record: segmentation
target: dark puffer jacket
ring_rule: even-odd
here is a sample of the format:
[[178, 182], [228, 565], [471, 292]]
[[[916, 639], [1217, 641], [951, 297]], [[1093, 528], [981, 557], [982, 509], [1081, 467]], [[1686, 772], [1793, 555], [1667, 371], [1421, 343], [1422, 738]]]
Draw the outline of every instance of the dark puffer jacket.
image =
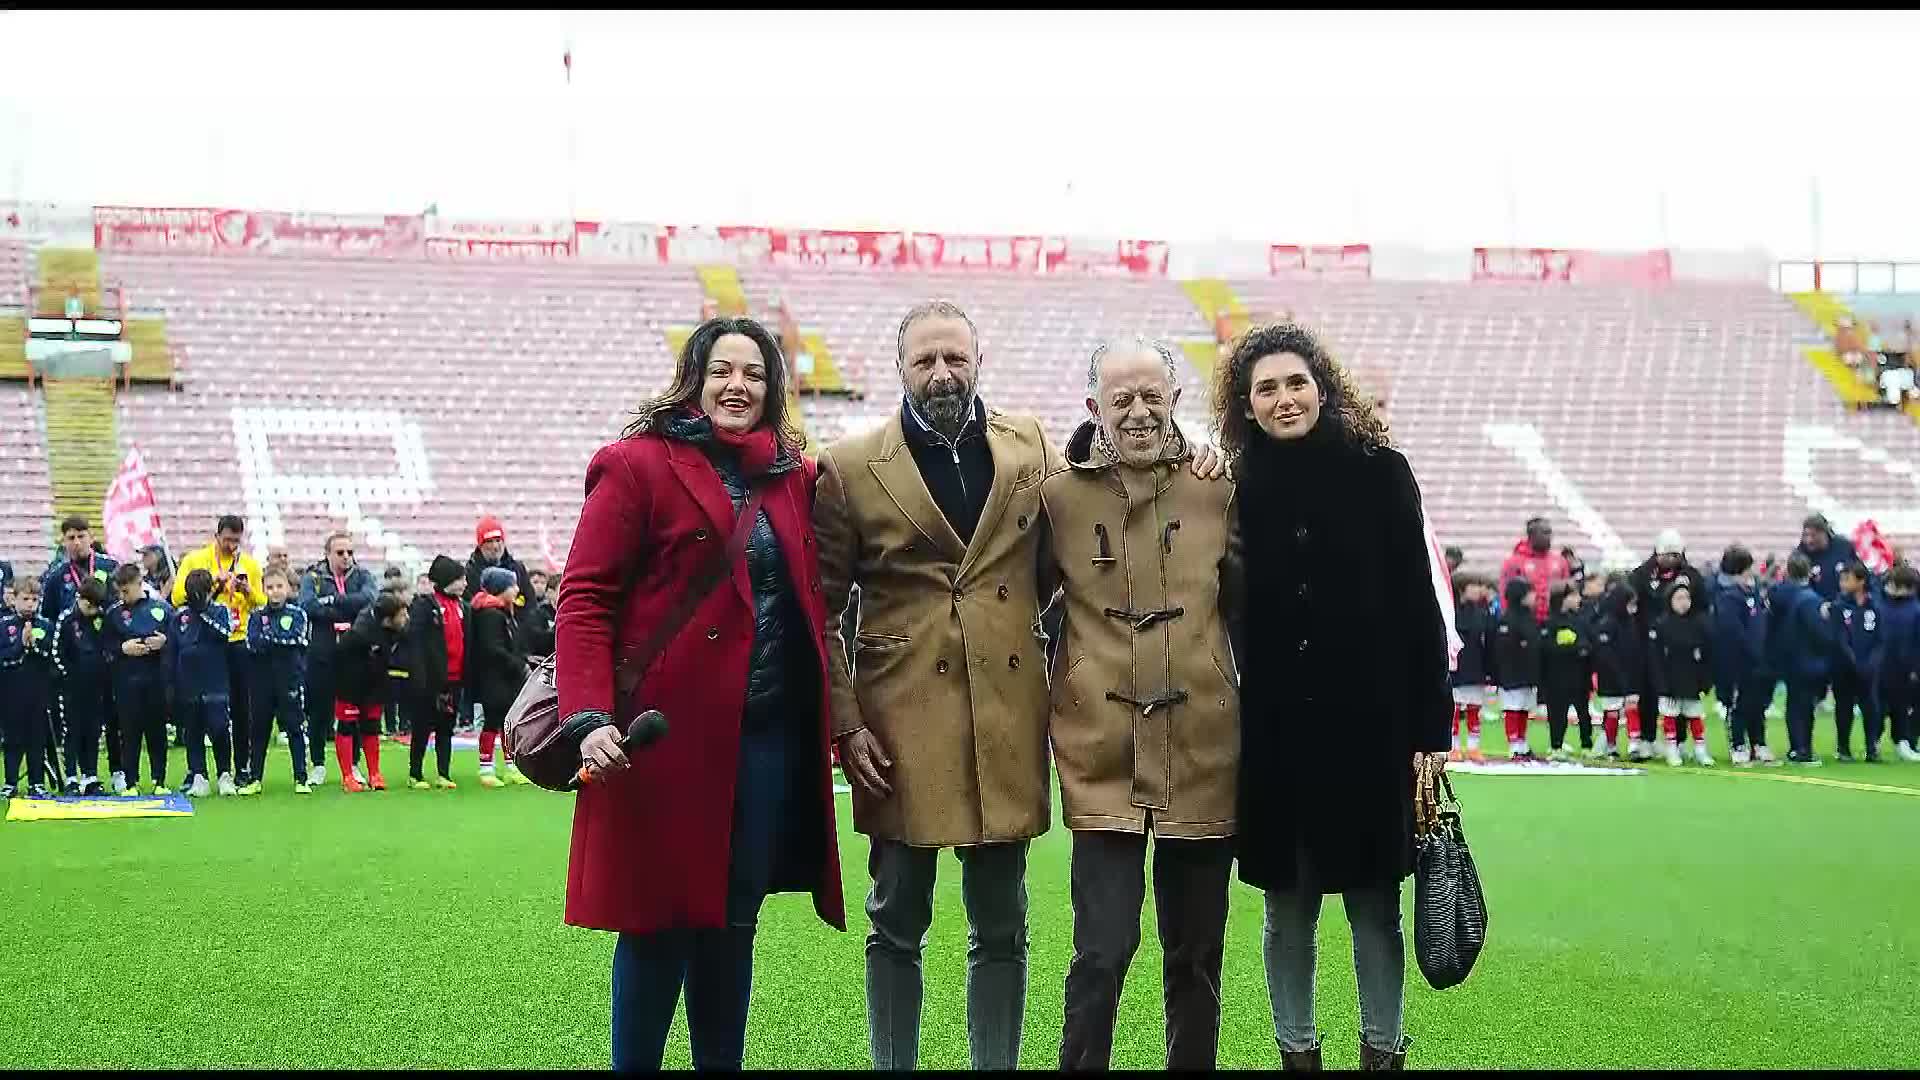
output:
[[[787, 711], [783, 707], [795, 680], [793, 661], [808, 659], [793, 656], [791, 637], [807, 633], [788, 579], [780, 546], [764, 509], [760, 510], [747, 539], [746, 556], [755, 615], [743, 731], [763, 731], [781, 722]], [[668, 422], [666, 436], [700, 446], [707, 454], [728, 493], [736, 513], [742, 511], [751, 491], [732, 454], [712, 437], [709, 419], [680, 417]], [[785, 455], [768, 470], [769, 477], [800, 467], [798, 461]]]

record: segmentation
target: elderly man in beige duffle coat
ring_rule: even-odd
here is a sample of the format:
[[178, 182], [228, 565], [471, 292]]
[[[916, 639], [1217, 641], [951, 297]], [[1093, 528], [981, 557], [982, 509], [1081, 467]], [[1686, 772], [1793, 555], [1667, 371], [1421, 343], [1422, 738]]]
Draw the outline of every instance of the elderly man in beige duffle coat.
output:
[[[904, 393], [900, 411], [874, 430], [838, 441], [822, 452], [814, 518], [828, 618], [833, 729], [852, 794], [855, 827], [870, 837], [866, 991], [871, 1049], [877, 1069], [916, 1066], [922, 997], [921, 954], [929, 925], [939, 850], [954, 847], [962, 866], [962, 894], [968, 916], [967, 1029], [974, 1069], [1012, 1069], [1018, 1062], [1027, 976], [1025, 867], [1028, 842], [1050, 824], [1047, 740], [1049, 700], [1038, 612], [1054, 581], [1043, 571], [1046, 527], [1039, 485], [1061, 462], [1036, 420], [989, 411], [976, 395], [983, 358], [976, 328], [960, 307], [938, 300], [913, 307], [900, 324], [897, 344]], [[851, 590], [860, 590], [851, 656], [841, 633]], [[1195, 468], [1222, 469], [1211, 451]]]
[[1095, 349], [1088, 370], [1089, 419], [1068, 439], [1065, 465], [1041, 482], [1041, 506], [1050, 526], [1046, 553], [1061, 580], [1065, 614], [1053, 672], [1050, 734], [1067, 827], [1074, 832], [1070, 867], [1075, 946], [1065, 982], [1065, 1019], [1059, 1061], [1061, 1070], [1108, 1068], [1122, 983], [1139, 942], [1149, 836], [1153, 839], [1153, 879], [1163, 960], [1166, 1066], [1173, 1070], [1211, 1070], [1215, 1065], [1220, 1019], [1220, 985], [1237, 788], [1239, 701], [1228, 628], [1241, 594], [1238, 553], [1229, 549], [1233, 486], [1195, 477], [1184, 466], [1192, 454], [1172, 415], [1179, 396], [1174, 353], [1165, 343], [1137, 336]]

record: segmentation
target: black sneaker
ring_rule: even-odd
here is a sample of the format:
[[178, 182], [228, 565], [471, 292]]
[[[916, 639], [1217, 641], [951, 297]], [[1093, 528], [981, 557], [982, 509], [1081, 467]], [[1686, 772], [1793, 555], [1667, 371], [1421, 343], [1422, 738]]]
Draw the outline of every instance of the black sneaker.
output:
[[0, 785], [0, 800], [9, 800], [16, 797], [18, 792], [16, 786], [9, 784], [4, 785]]
[[78, 797], [82, 792], [81, 785], [77, 779], [69, 779], [63, 787], [63, 794], [70, 797]]
[[28, 798], [38, 800], [50, 800], [54, 798], [53, 793], [45, 786], [41, 784], [33, 784], [29, 790], [28, 794]]
[[1846, 749], [1836, 751], [1835, 760], [1840, 763], [1852, 764], [1855, 760], [1850, 751]]
[[1868, 764], [1879, 764], [1882, 760], [1880, 753], [1876, 750], [1870, 750], [1865, 754], [1864, 761]]
[[97, 779], [86, 784], [83, 790], [83, 794], [89, 797], [101, 796], [106, 794], [106, 787]]

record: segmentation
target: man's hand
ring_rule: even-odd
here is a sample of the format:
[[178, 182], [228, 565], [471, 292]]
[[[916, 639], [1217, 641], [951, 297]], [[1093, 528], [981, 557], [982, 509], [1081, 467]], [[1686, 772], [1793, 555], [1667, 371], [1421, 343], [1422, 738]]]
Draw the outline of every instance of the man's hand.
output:
[[891, 795], [891, 786], [885, 776], [892, 764], [877, 737], [870, 730], [860, 729], [843, 737], [839, 750], [841, 764], [850, 782], [858, 785], [873, 797], [884, 799]]
[[1200, 479], [1211, 481], [1219, 479], [1227, 472], [1225, 458], [1210, 443], [1199, 448], [1189, 465], [1193, 475]]
[[629, 760], [622, 746], [619, 732], [616, 726], [609, 724], [596, 728], [583, 739], [581, 745], [583, 763], [594, 773], [629, 768]]

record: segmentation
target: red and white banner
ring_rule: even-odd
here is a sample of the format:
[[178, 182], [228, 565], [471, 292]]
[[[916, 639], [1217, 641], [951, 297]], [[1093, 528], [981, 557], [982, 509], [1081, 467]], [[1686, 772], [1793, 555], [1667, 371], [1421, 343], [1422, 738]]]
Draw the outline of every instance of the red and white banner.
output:
[[1635, 253], [1609, 253], [1580, 250], [1534, 248], [1475, 248], [1473, 252], [1472, 281], [1494, 283], [1555, 282], [1646, 285], [1667, 283], [1672, 277], [1671, 255], [1664, 250]]
[[1163, 277], [1168, 273], [1170, 246], [1165, 241], [1092, 239], [1053, 237], [1046, 240], [1044, 254], [1044, 268], [1047, 273], [1079, 273], [1101, 276]]
[[584, 260], [615, 262], [661, 263], [665, 227], [635, 223], [582, 221], [575, 223], [575, 248], [577, 256]]
[[909, 253], [912, 268], [923, 270], [967, 270], [1034, 273], [1040, 269], [1044, 243], [1040, 236], [1004, 236], [962, 235], [921, 232], [910, 234]]
[[87, 247], [91, 241], [93, 223], [91, 207], [13, 200], [0, 200], [0, 239], [65, 247]]
[[418, 258], [422, 253], [423, 220], [403, 215], [333, 215], [209, 208], [172, 208], [101, 206], [93, 210], [93, 239], [96, 250], [107, 251], [185, 252], [226, 255], [331, 256], [398, 258]]
[[572, 260], [576, 252], [576, 227], [573, 221], [484, 221], [433, 217], [425, 219], [425, 251], [429, 259], [451, 261], [476, 261], [539, 262]]
[[1892, 566], [1895, 559], [1895, 551], [1880, 530], [1875, 520], [1866, 518], [1857, 524], [1850, 535], [1860, 560], [1874, 573], [1883, 573]]
[[136, 446], [130, 449], [106, 495], [102, 515], [104, 537], [103, 542], [109, 554], [124, 560], [136, 559], [141, 548], [149, 544], [165, 544], [165, 537], [158, 513], [154, 491], [140, 452]]
[[1368, 280], [1371, 275], [1371, 247], [1365, 244], [1343, 245], [1273, 245], [1268, 248], [1268, 271], [1270, 277], [1300, 280]]

